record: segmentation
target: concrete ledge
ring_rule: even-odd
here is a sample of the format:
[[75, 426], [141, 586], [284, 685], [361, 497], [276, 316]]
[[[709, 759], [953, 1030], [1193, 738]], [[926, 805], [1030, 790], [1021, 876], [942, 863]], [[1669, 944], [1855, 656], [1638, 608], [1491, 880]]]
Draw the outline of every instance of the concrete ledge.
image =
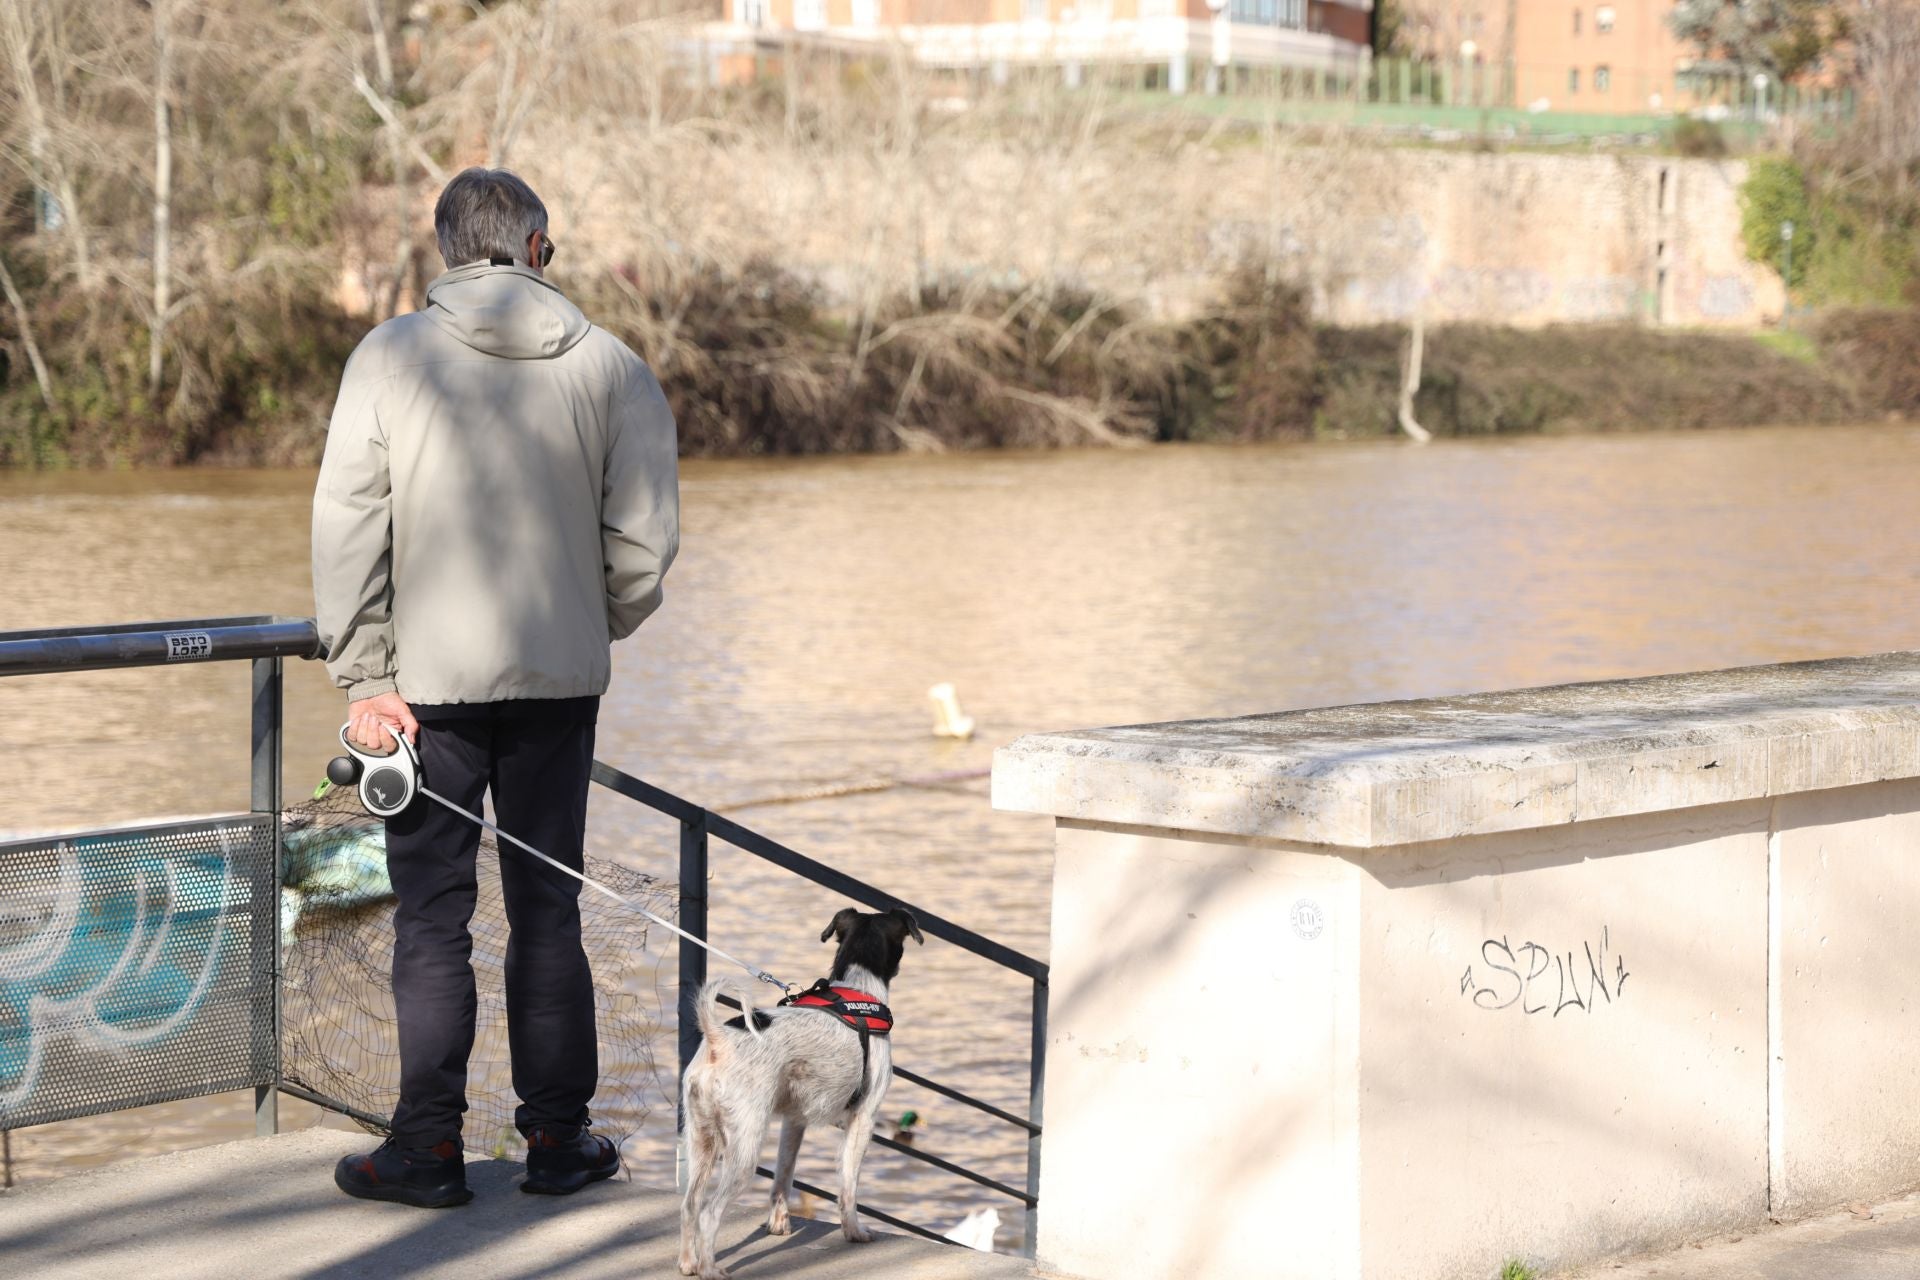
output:
[[1374, 848], [1786, 795], [1920, 776], [1920, 652], [1205, 721], [1030, 735], [995, 753], [992, 792], [994, 807], [1076, 821]]
[[[121, 1275], [166, 1280], [215, 1276], [267, 1280], [282, 1277], [437, 1277], [446, 1280], [564, 1276], [576, 1280], [677, 1276], [677, 1194], [613, 1180], [561, 1199], [519, 1193], [520, 1165], [490, 1160], [469, 1162], [468, 1176], [477, 1198], [465, 1207], [434, 1211], [352, 1200], [332, 1186], [332, 1166], [340, 1156], [372, 1145], [366, 1134], [312, 1129], [291, 1134], [126, 1162], [91, 1173], [19, 1187], [0, 1196], [0, 1274], [48, 1280], [93, 1280]], [[794, 1235], [773, 1239], [745, 1194], [721, 1229], [719, 1260], [737, 1276], [891, 1280], [991, 1280], [1029, 1275], [1023, 1261], [883, 1233], [864, 1247], [843, 1242], [834, 1224], [796, 1219]], [[885, 1181], [870, 1169], [862, 1188], [881, 1192]]]

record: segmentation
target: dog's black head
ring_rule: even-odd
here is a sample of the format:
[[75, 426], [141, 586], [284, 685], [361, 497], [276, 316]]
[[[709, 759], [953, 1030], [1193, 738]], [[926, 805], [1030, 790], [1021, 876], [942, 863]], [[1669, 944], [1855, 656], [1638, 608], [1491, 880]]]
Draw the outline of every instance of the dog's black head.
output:
[[902, 907], [875, 914], [848, 908], [838, 912], [821, 935], [821, 942], [837, 938], [838, 946], [830, 977], [840, 981], [850, 967], [862, 967], [890, 984], [898, 973], [904, 950], [904, 941], [910, 935], [919, 945], [925, 943], [913, 915]]

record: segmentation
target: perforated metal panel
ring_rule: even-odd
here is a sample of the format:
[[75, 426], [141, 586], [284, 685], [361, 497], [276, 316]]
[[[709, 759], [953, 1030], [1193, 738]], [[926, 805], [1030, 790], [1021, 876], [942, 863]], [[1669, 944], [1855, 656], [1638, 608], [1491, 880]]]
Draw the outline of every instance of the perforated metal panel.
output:
[[275, 1074], [274, 968], [277, 919], [272, 816], [246, 815], [0, 844], [0, 1128], [12, 1128], [271, 1082]]

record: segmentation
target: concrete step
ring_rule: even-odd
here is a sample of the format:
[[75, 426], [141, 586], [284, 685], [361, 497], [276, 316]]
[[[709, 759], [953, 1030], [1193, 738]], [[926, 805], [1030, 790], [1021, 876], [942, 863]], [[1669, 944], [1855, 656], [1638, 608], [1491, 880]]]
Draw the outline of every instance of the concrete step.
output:
[[[340, 1155], [371, 1148], [368, 1136], [319, 1128], [128, 1162], [0, 1193], [0, 1274], [48, 1280], [139, 1280], [414, 1277], [450, 1280], [563, 1276], [570, 1280], [677, 1276], [678, 1195], [613, 1179], [568, 1197], [531, 1196], [517, 1191], [521, 1165], [491, 1160], [469, 1162], [467, 1174], [476, 1199], [464, 1207], [434, 1211], [350, 1199], [333, 1187], [331, 1170]], [[757, 1178], [754, 1200], [745, 1193], [721, 1229], [719, 1261], [741, 1279], [830, 1276], [835, 1280], [993, 1280], [1030, 1275], [1024, 1261], [926, 1242], [869, 1222], [877, 1237], [871, 1245], [848, 1245], [833, 1224], [795, 1219], [795, 1235], [769, 1238], [754, 1203], [766, 1184]]]

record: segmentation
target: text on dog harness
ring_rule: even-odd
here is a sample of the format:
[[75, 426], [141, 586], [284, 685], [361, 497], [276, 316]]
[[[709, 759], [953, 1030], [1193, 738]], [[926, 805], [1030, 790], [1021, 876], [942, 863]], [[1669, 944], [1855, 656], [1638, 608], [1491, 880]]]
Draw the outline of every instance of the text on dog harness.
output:
[[782, 999], [779, 1005], [804, 1008], [817, 1008], [830, 1012], [864, 1035], [888, 1035], [893, 1024], [893, 1018], [887, 1006], [870, 995], [853, 988], [833, 986], [829, 979], [822, 979], [809, 989]]

